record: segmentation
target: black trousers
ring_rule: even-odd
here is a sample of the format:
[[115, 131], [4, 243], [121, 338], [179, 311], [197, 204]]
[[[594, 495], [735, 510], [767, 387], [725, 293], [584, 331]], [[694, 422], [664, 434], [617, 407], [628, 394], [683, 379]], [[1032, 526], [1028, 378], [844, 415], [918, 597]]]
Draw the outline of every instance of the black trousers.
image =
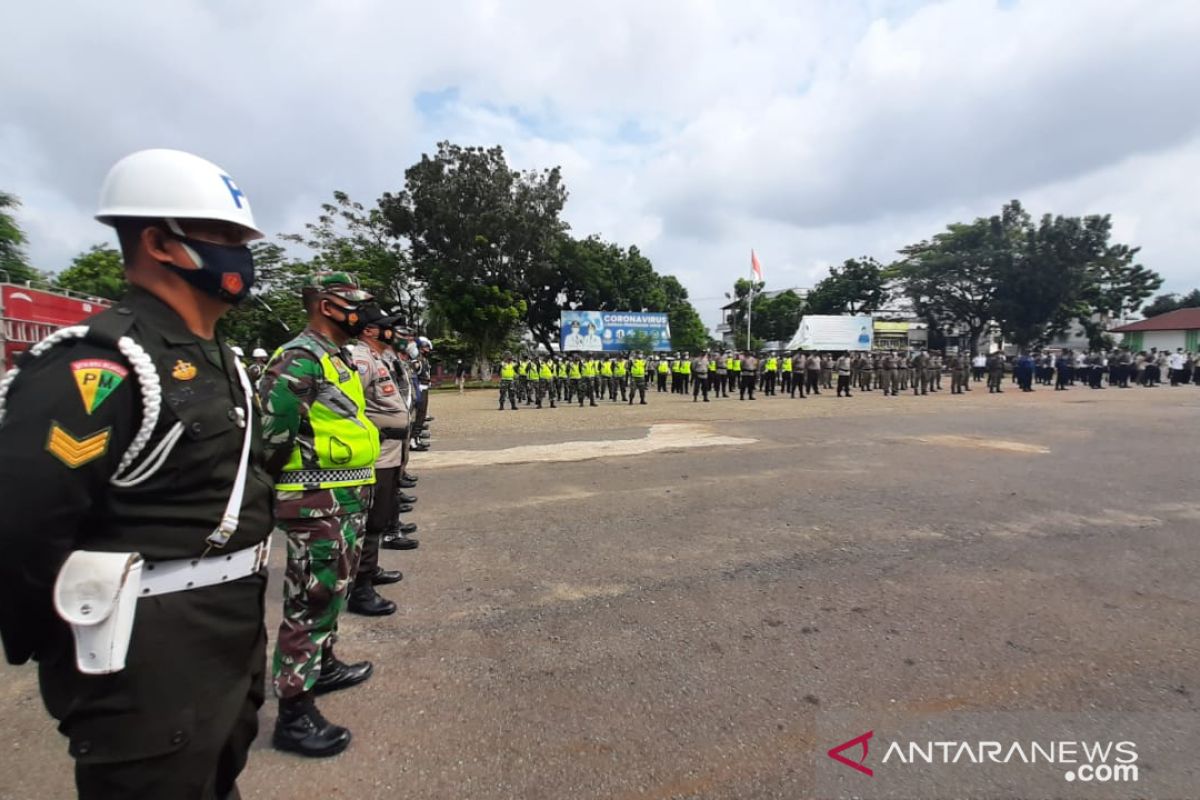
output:
[[808, 394], [820, 394], [820, 370], [806, 370], [806, 383]]
[[791, 397], [795, 397], [797, 391], [799, 391], [801, 399], [805, 397], [805, 384], [804, 373], [799, 372], [790, 373], [789, 386], [789, 392]]
[[78, 797], [84, 800], [134, 800], [238, 798], [236, 783], [258, 731], [258, 712], [265, 698], [266, 634], [262, 619], [266, 577], [260, 574], [217, 586], [167, 594], [141, 604], [137, 612], [125, 670], [109, 675], [83, 675], [77, 671], [72, 647], [68, 644], [38, 664], [43, 696], [52, 715], [60, 720], [60, 730], [70, 738]]
[[692, 394], [694, 401], [702, 392], [703, 394], [704, 401], [708, 401], [709, 388], [707, 380], [699, 376], [697, 376], [693, 383], [693, 389]]
[[658, 392], [665, 392], [667, 383], [667, 373], [657, 373], [657, 379], [656, 388]]
[[756, 375], [751, 373], [742, 373], [741, 382], [739, 394], [741, 399], [745, 398], [748, 391], [750, 399], [755, 399], [754, 396], [756, 385]]
[[357, 572], [359, 579], [369, 580], [378, 567], [382, 536], [395, 527], [398, 521], [398, 484], [401, 472], [401, 467], [376, 468], [376, 482], [373, 502], [367, 518], [362, 551]]
[[427, 414], [429, 398], [429, 389], [427, 388], [421, 392], [421, 397], [418, 403], [414, 421], [414, 426], [411, 432], [413, 436], [419, 436], [424, 424]]
[[837, 396], [841, 397], [844, 391], [846, 397], [851, 396], [851, 376], [839, 374], [837, 377]]

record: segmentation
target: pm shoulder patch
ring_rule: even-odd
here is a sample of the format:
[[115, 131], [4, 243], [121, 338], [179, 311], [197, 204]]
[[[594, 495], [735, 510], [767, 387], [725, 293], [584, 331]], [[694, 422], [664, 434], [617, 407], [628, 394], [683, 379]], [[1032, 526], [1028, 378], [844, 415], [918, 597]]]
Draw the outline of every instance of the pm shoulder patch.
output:
[[46, 445], [46, 449], [68, 467], [75, 469], [99, 458], [107, 452], [112, 429], [107, 428], [78, 439], [56, 422], [52, 422]]
[[85, 410], [90, 415], [103, 403], [128, 375], [128, 370], [122, 365], [114, 361], [103, 359], [83, 359], [71, 362], [70, 367], [81, 396]]

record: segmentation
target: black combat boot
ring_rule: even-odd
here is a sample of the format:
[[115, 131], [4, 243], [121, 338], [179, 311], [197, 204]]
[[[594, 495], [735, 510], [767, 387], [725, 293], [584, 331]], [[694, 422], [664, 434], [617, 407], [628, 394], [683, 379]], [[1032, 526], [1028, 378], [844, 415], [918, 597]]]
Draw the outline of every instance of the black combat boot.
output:
[[317, 709], [311, 694], [306, 693], [297, 697], [280, 699], [279, 712], [271, 744], [276, 749], [314, 758], [333, 756], [345, 750], [351, 740], [351, 733], [347, 728], [329, 723]]
[[419, 548], [419, 540], [410, 538], [397, 530], [384, 535], [380, 546], [385, 549], [398, 550], [409, 550]]
[[417, 497], [401, 492], [397, 496], [398, 503], [407, 504], [411, 504], [417, 502]]
[[368, 661], [364, 661], [353, 664], [347, 664], [339, 660], [331, 651], [327, 651], [322, 660], [321, 671], [312, 692], [315, 696], [336, 691], [354, 686], [367, 680], [373, 672], [373, 665]]
[[395, 613], [397, 609], [396, 603], [381, 596], [374, 587], [372, 577], [368, 576], [365, 580], [357, 580], [349, 594], [346, 608], [348, 612], [365, 616], [386, 616]]
[[377, 566], [370, 578], [372, 585], [385, 585], [395, 583], [400, 581], [404, 578], [402, 572], [398, 570], [387, 570]]

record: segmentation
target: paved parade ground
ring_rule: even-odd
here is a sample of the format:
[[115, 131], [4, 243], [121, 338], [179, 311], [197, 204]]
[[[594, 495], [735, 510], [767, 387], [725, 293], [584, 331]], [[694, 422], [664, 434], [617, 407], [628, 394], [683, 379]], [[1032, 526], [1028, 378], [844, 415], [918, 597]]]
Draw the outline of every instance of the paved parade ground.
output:
[[[852, 708], [868, 713], [997, 711], [1194, 712], [1199, 697], [1200, 494], [1194, 475], [1200, 392], [1196, 387], [1117, 390], [989, 394], [977, 383], [971, 395], [885, 398], [881, 393], [701, 403], [651, 391], [648, 404], [496, 412], [495, 393], [436, 394], [432, 401], [434, 450], [414, 457], [420, 550], [383, 553], [384, 567], [404, 569], [404, 582], [381, 590], [402, 608], [387, 619], [344, 616], [339, 654], [347, 661], [371, 658], [377, 670], [369, 683], [320, 699], [322, 712], [353, 730], [351, 749], [331, 761], [302, 760], [269, 749], [274, 702], [264, 706], [261, 733], [240, 786], [246, 798], [799, 798], [813, 796], [814, 770], [837, 740], [821, 738], [822, 717]], [[71, 797], [71, 762], [38, 697], [35, 669], [3, 666], [0, 798]], [[274, 543], [269, 631], [278, 623], [282, 542]]]

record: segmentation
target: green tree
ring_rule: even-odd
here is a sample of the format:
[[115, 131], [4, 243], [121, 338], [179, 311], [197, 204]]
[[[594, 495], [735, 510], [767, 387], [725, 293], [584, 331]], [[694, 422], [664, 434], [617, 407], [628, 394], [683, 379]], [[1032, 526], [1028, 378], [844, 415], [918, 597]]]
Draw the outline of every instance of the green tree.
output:
[[404, 241], [395, 232], [379, 207], [369, 209], [350, 198], [346, 192], [334, 190], [332, 203], [322, 204], [317, 222], [305, 224], [305, 234], [284, 234], [280, 239], [303, 245], [313, 252], [313, 258], [305, 264], [308, 269], [345, 270], [357, 275], [365, 288], [375, 294], [380, 305], [390, 310], [399, 307], [414, 325], [419, 318], [423, 292]]
[[893, 268], [903, 290], [912, 302], [915, 313], [928, 321], [931, 331], [941, 333], [951, 326], [964, 328], [973, 349], [991, 320], [997, 286], [995, 262], [1010, 252], [1004, 223], [978, 219], [970, 224], [954, 223], [930, 239], [904, 248], [900, 252], [902, 258]]
[[[734, 282], [732, 299], [735, 304], [729, 315], [728, 322], [735, 339], [735, 347], [739, 349], [746, 349], [747, 310], [750, 310], [750, 324], [757, 330], [756, 318], [764, 312], [762, 294], [766, 282], [756, 282], [743, 278], [738, 278]], [[749, 300], [752, 290], [754, 294], [752, 307]]]
[[15, 282], [23, 282], [41, 279], [42, 275], [28, 264], [24, 249], [27, 239], [15, 217], [15, 211], [20, 205], [20, 200], [14, 195], [0, 191], [0, 269], [7, 275], [0, 275], [0, 281], [5, 279]]
[[1024, 349], [1044, 341], [1078, 321], [1094, 344], [1103, 341], [1105, 321], [1135, 309], [1163, 283], [1160, 275], [1134, 262], [1139, 249], [1110, 241], [1111, 221], [1108, 216], [1069, 217], [1045, 215], [1036, 225], [1017, 200], [1006, 203], [999, 215], [951, 225], [931, 240], [904, 248], [895, 272], [918, 314], [929, 319], [931, 330], [965, 329], [973, 346], [990, 321], [996, 321], [1005, 337]]
[[686, 301], [677, 305], [668, 312], [672, 346], [678, 351], [684, 351], [692, 353], [698, 353], [707, 347], [709, 340], [708, 330], [698, 313], [690, 303]]
[[864, 313], [877, 310], [887, 302], [889, 295], [885, 270], [876, 260], [867, 255], [857, 259], [846, 259], [841, 267], [831, 267], [829, 276], [818, 282], [806, 299], [805, 312], [811, 314], [851, 314]]
[[480, 361], [495, 343], [506, 339], [512, 327], [523, 321], [543, 344], [550, 344], [557, 327], [560, 292], [546, 266], [552, 263], [566, 225], [558, 218], [567, 196], [558, 168], [524, 173], [510, 168], [501, 148], [464, 147], [441, 141], [434, 156], [425, 155], [405, 173], [405, 189], [397, 194], [386, 193], [380, 200], [380, 211], [395, 236], [408, 238], [414, 274], [426, 284], [428, 302], [462, 338], [472, 344]]
[[1200, 289], [1194, 289], [1183, 296], [1176, 293], [1166, 293], [1155, 296], [1141, 311], [1144, 317], [1149, 318], [1183, 308], [1191, 308], [1200, 307]]
[[781, 341], [785, 343], [793, 336], [799, 324], [802, 315], [807, 307], [805, 301], [791, 289], [763, 298], [760, 304], [756, 299], [752, 324], [753, 334], [766, 341]]
[[[806, 301], [790, 289], [775, 294], [764, 291], [765, 283], [755, 283], [754, 288], [755, 293], [751, 313], [751, 343], [754, 349], [759, 349], [766, 341], [787, 341], [792, 337], [807, 306]], [[740, 349], [746, 348], [746, 300], [751, 288], [751, 281], [741, 278], [735, 280], [733, 296], [738, 303], [729, 315], [731, 331], [735, 339], [734, 345]]]
[[123, 260], [119, 251], [104, 244], [95, 244], [87, 251], [76, 256], [69, 267], [55, 277], [54, 283], [57, 287], [103, 298], [118, 299], [123, 296], [127, 288]]

